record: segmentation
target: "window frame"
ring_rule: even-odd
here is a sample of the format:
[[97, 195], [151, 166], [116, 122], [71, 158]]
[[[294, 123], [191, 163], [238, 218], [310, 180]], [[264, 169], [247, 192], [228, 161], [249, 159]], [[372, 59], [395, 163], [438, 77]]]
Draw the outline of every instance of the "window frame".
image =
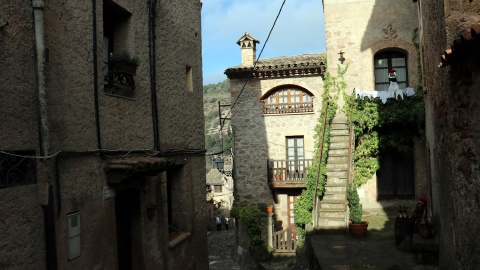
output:
[[[388, 89], [389, 82], [388, 81], [388, 74], [391, 69], [405, 68], [405, 80], [400, 80], [397, 74], [397, 83], [400, 89], [405, 89], [401, 87], [400, 88], [400, 84], [405, 84], [405, 88], [409, 86], [408, 65], [408, 53], [404, 51], [387, 49], [376, 53], [373, 60], [375, 90], [379, 91]], [[386, 69], [387, 69], [387, 73], [386, 82], [377, 82], [377, 70]], [[404, 58], [405, 66], [395, 66], [391, 63], [393, 58]], [[375, 61], [379, 59], [387, 59], [387, 67], [377, 67]], [[382, 89], [381, 85], [387, 85], [386, 89]]]
[[[264, 105], [263, 114], [290, 113], [313, 112], [313, 103], [314, 95], [309, 92], [308, 90], [293, 86], [288, 86], [276, 89], [272, 91], [262, 98]], [[295, 102], [295, 98], [299, 98], [297, 102]]]

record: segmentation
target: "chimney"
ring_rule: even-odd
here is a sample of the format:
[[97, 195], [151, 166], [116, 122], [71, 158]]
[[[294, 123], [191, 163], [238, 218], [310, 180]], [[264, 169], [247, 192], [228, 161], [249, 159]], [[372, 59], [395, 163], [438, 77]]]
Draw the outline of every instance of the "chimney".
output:
[[256, 43], [260, 43], [260, 42], [245, 31], [243, 36], [237, 41], [237, 44], [241, 47], [242, 53], [242, 66], [253, 66], [256, 60]]

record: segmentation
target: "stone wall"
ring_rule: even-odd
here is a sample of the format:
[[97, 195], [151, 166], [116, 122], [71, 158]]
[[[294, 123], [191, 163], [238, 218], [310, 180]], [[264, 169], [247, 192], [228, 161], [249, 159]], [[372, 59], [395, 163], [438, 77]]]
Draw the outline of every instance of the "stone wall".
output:
[[478, 87], [480, 83], [480, 69], [478, 65], [480, 61], [478, 40], [473, 42], [473, 46], [463, 50], [448, 66], [439, 69], [440, 55], [452, 46], [452, 40], [468, 30], [473, 25], [478, 25], [480, 4], [475, 1], [462, 1], [449, 0], [436, 3], [418, 1], [421, 8], [421, 18], [423, 28], [421, 41], [426, 110], [426, 133], [431, 172], [431, 190], [430, 199], [436, 235], [440, 245], [440, 269], [474, 269], [479, 265], [480, 261], [477, 255], [480, 251], [477, 237], [472, 237], [480, 228], [480, 193], [478, 157], [480, 153], [478, 145], [480, 124], [475, 115], [479, 114], [477, 105], [480, 98]]
[[[375, 54], [384, 50], [399, 50], [407, 54], [408, 75], [409, 87], [416, 88], [418, 84], [417, 59], [417, 51], [412, 42], [414, 30], [418, 27], [416, 6], [409, 0], [400, 0], [396, 1], [380, 0], [324, 0], [324, 7], [327, 55], [329, 72], [336, 74], [338, 64], [343, 70], [348, 64], [348, 71], [343, 75], [347, 84], [346, 93], [352, 94], [354, 88], [369, 90], [375, 90], [374, 63]], [[376, 175], [358, 190], [362, 203], [368, 207], [378, 207], [377, 200], [377, 192]], [[426, 180], [421, 173], [415, 175], [416, 184]], [[341, 64], [339, 52], [344, 51], [345, 61]], [[341, 97], [338, 103], [341, 109], [344, 101]]]
[[[139, 217], [135, 221], [139, 228], [135, 246], [141, 260], [136, 266], [145, 269], [208, 269], [208, 259], [206, 233], [205, 170], [203, 153], [191, 154], [193, 149], [204, 149], [204, 134], [201, 44], [201, 2], [182, 0], [156, 2], [156, 88], [158, 115], [159, 151], [172, 150], [184, 153], [178, 156], [185, 162], [182, 187], [189, 196], [180, 202], [185, 219], [184, 230], [191, 235], [173, 247], [169, 247], [168, 226], [164, 210], [166, 205], [165, 177], [137, 175], [117, 185], [110, 182], [104, 170], [108, 159], [114, 157], [116, 153], [109, 152], [102, 156], [83, 151], [94, 151], [99, 149], [122, 150], [122, 155], [131, 150], [147, 150], [141, 154], [147, 156], [154, 147], [154, 131], [150, 74], [149, 43], [149, 1], [135, 2], [123, 0], [99, 0], [79, 2], [60, 0], [45, 1], [44, 16], [45, 20], [46, 76], [50, 154], [62, 151], [77, 153], [64, 153], [56, 157], [58, 166], [57, 179], [54, 159], [48, 159], [47, 167], [42, 159], [37, 161], [37, 184], [18, 187], [10, 187], [0, 190], [0, 247], [18, 246], [0, 251], [0, 269], [45, 269], [45, 256], [44, 218], [41, 206], [46, 204], [44, 188], [47, 182], [55, 185], [55, 238], [58, 269], [116, 269], [118, 264], [115, 213], [115, 199], [104, 198], [104, 187], [119, 192], [133, 187], [139, 194]], [[32, 1], [1, 1], [0, 6], [0, 22], [9, 22], [0, 28], [0, 62], [5, 68], [0, 69], [2, 98], [0, 102], [0, 150], [34, 150], [40, 156], [38, 102], [34, 30]], [[122, 36], [123, 40], [114, 51], [127, 49], [141, 60], [135, 78], [134, 99], [126, 99], [104, 93], [103, 65], [104, 3], [116, 3], [129, 14]], [[66, 215], [79, 211], [81, 218], [81, 256], [71, 261], [67, 261]], [[193, 89], [187, 89], [186, 67], [191, 67]], [[148, 218], [146, 208], [154, 204], [157, 212], [156, 218]], [[96, 23], [97, 49], [94, 53], [94, 19]], [[98, 79], [98, 95], [94, 94], [94, 76]], [[96, 117], [95, 101], [98, 101], [98, 123]], [[98, 74], [93, 74], [96, 63]], [[97, 7], [93, 13], [93, 2]], [[98, 56], [94, 64], [94, 54]]]
[[[305, 152], [305, 159], [313, 159], [314, 145], [314, 129], [318, 120], [321, 103], [321, 94], [323, 90], [323, 82], [321, 77], [305, 77], [265, 79], [251, 79], [247, 84], [244, 90], [232, 112], [232, 124], [234, 135], [234, 141], [236, 172], [236, 182], [238, 194], [241, 200], [248, 200], [252, 207], [259, 203], [273, 203], [272, 194], [268, 186], [267, 169], [267, 158], [282, 160], [286, 160], [286, 136], [304, 136]], [[292, 85], [301, 87], [311, 92], [314, 96], [314, 113], [277, 114], [264, 115], [262, 98], [268, 91], [283, 85]], [[232, 105], [242, 89], [245, 79], [231, 79], [231, 84]]]

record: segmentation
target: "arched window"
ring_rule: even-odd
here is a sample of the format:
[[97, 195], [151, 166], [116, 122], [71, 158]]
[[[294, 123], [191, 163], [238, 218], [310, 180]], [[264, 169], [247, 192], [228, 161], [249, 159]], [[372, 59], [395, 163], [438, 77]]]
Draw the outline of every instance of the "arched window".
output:
[[408, 78], [407, 59], [406, 54], [398, 51], [384, 51], [376, 54], [374, 58], [375, 78], [375, 89], [378, 91], [384, 90], [388, 90], [389, 84], [388, 74], [391, 69], [396, 69], [396, 76], [399, 89], [405, 89], [408, 85]]
[[264, 114], [285, 113], [312, 112], [313, 112], [313, 96], [308, 91], [298, 88], [290, 86], [291, 87], [285, 87], [270, 93], [269, 95], [264, 98]]

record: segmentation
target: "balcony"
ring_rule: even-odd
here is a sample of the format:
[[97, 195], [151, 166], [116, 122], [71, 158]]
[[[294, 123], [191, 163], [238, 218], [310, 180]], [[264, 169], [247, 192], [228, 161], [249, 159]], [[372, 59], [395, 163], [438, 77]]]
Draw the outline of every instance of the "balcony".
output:
[[307, 168], [312, 165], [312, 159], [301, 159], [297, 160], [268, 160], [268, 178], [269, 184], [271, 188], [305, 188], [307, 183], [305, 177], [307, 173]]
[[299, 103], [277, 104], [265, 104], [264, 106], [263, 113], [266, 114], [270, 114], [291, 113], [298, 113], [309, 112], [313, 112], [313, 102], [305, 102], [303, 103]]

